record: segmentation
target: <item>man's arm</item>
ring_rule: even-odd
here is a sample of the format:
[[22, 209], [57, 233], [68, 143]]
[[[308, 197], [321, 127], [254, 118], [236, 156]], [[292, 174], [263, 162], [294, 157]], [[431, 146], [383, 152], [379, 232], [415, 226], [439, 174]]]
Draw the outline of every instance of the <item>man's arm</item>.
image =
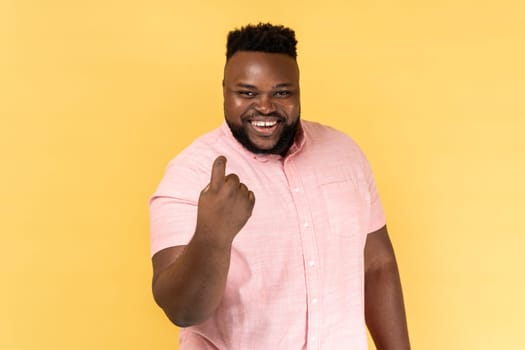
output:
[[365, 250], [365, 310], [366, 322], [375, 344], [378, 350], [409, 350], [410, 346], [400, 278], [394, 252], [388, 234], [386, 226], [367, 235]]
[[223, 295], [229, 268], [232, 242], [236, 235], [243, 227], [251, 215], [255, 201], [254, 194], [233, 174], [225, 176], [225, 167], [226, 159], [221, 156], [216, 159], [213, 165], [210, 183], [201, 193], [199, 198], [196, 231], [187, 246], [178, 246], [165, 249], [158, 252], [152, 257], [153, 267], [153, 294], [156, 301], [173, 323], [184, 328], [207, 320], [219, 305]]
[[153, 281], [153, 293], [155, 300], [174, 324], [180, 327], [186, 327], [203, 322], [212, 314], [219, 304], [222, 298], [229, 266], [230, 256], [230, 247], [219, 249], [194, 239], [186, 246], [170, 247], [155, 254], [152, 259], [154, 272]]

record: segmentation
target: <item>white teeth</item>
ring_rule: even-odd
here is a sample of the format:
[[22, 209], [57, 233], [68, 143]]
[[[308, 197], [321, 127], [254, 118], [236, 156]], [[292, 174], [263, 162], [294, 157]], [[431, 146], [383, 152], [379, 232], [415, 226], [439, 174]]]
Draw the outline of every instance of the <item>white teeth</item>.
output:
[[271, 127], [277, 124], [277, 121], [251, 121], [251, 124], [256, 127]]

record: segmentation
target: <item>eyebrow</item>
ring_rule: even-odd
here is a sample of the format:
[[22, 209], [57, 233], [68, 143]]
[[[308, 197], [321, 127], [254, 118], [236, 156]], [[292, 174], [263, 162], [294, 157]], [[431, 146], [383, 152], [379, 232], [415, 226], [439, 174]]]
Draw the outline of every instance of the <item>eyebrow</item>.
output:
[[[258, 88], [254, 85], [245, 83], [240, 83], [236, 84], [236, 87], [251, 89], [256, 89]], [[293, 84], [291, 83], [280, 83], [278, 84], [273, 86], [272, 89], [276, 89], [280, 88], [293, 86]]]

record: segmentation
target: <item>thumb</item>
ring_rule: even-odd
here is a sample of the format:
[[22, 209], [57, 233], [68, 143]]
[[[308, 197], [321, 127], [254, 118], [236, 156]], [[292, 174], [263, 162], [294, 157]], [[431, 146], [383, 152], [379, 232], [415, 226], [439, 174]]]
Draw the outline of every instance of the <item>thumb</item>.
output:
[[225, 180], [225, 168], [227, 159], [223, 156], [218, 156], [215, 160], [212, 166], [211, 173], [211, 177], [209, 187], [214, 190], [215, 190], [221, 187]]

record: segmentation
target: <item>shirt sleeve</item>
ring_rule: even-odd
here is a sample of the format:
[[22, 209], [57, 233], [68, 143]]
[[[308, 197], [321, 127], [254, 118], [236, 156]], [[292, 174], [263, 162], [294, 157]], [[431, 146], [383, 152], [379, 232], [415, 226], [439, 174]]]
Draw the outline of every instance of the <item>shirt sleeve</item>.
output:
[[365, 155], [361, 152], [364, 176], [368, 187], [367, 189], [369, 197], [368, 214], [368, 218], [367, 233], [371, 233], [376, 231], [386, 225], [386, 218], [384, 210], [373, 174], [373, 172], [369, 162]]
[[193, 167], [177, 158], [170, 163], [162, 180], [149, 202], [150, 222], [151, 256], [163, 249], [174, 246], [185, 245], [190, 241], [195, 231], [197, 215], [197, 208], [199, 195], [207, 180]]

